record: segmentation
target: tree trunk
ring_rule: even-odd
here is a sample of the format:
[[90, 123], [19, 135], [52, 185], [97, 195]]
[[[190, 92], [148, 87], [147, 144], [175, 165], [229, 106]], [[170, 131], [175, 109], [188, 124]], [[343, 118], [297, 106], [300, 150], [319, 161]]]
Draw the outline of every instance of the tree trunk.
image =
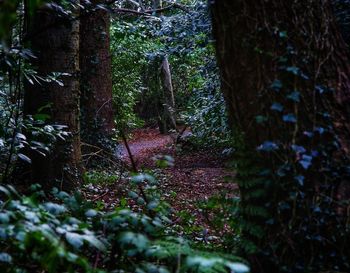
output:
[[110, 34], [109, 30], [110, 24], [110, 16], [108, 12], [100, 8], [94, 6], [104, 2], [100, 0], [92, 1], [93, 10], [87, 10], [82, 14], [80, 24], [80, 57], [81, 79], [81, 92], [82, 90], [81, 103], [82, 119], [81, 123], [82, 129], [82, 140], [88, 143], [104, 147], [113, 133], [114, 127], [114, 113], [113, 108], [111, 62], [110, 49]]
[[34, 115], [38, 113], [40, 108], [44, 108], [46, 113], [50, 116], [49, 122], [55, 124], [68, 126], [68, 130], [72, 136], [69, 140], [63, 142], [58, 141], [49, 155], [45, 157], [35, 152], [31, 152], [32, 164], [31, 168], [32, 176], [32, 182], [43, 184], [46, 189], [50, 189], [54, 186], [59, 186], [65, 189], [73, 189], [79, 181], [79, 173], [81, 157], [80, 147], [79, 108], [79, 81], [78, 77], [79, 65], [79, 22], [71, 20], [60, 15], [49, 6], [45, 6], [37, 10], [37, 11], [28, 27], [27, 37], [37, 58], [32, 63], [41, 77], [46, 77], [53, 72], [66, 73], [59, 77], [63, 84], [61, 87], [57, 82], [26, 83], [25, 87], [24, 110], [24, 115]]
[[[276, 53], [281, 55], [286, 53], [277, 40], [277, 36], [289, 35], [287, 40], [293, 40], [295, 49], [300, 51], [304, 50], [308, 51], [319, 50], [319, 55], [314, 57], [307, 69], [312, 70], [314, 80], [321, 79], [336, 90], [335, 96], [342, 111], [331, 110], [337, 112], [338, 117], [342, 119], [343, 129], [348, 132], [350, 127], [350, 114], [345, 112], [350, 101], [350, 67], [347, 62], [349, 55], [347, 51], [347, 47], [341, 37], [335, 23], [328, 0], [322, 0], [318, 6], [311, 0], [305, 2], [299, 1], [290, 2], [286, 1], [253, 1], [241, 0], [227, 1], [216, 1], [212, 6], [214, 34], [216, 42], [218, 62], [221, 69], [222, 89], [228, 105], [232, 124], [242, 132], [250, 143], [260, 145], [262, 140], [266, 138], [266, 134], [261, 134], [255, 122], [257, 116], [261, 114], [262, 102], [259, 93], [272, 83], [278, 74], [279, 67], [278, 60], [267, 57]], [[307, 34], [311, 36], [307, 39], [302, 36]], [[259, 31], [259, 23], [263, 25]], [[325, 40], [318, 40], [321, 36]], [[324, 73], [326, 68], [329, 73]], [[254, 41], [254, 45], [248, 44]], [[266, 131], [263, 125], [262, 131]]]
[[[168, 56], [164, 55], [161, 59], [160, 73], [161, 89], [162, 94], [161, 94], [160, 98], [158, 114], [158, 121], [159, 129], [162, 134], [167, 133], [171, 130], [176, 130], [176, 110], [174, 93], [172, 81], [172, 76]], [[156, 12], [156, 10], [163, 7], [163, 0], [154, 0], [153, 2], [154, 16], [162, 16], [162, 12]]]
[[161, 105], [160, 107], [161, 109], [159, 127], [161, 133], [167, 133], [169, 130], [176, 129], [175, 107], [175, 103], [170, 66], [169, 61], [167, 56], [163, 56], [162, 60], [160, 76], [161, 82], [161, 90], [162, 94], [161, 99]]
[[[244, 0], [218, 0], [211, 3], [213, 26], [217, 52], [217, 58], [221, 73], [222, 90], [228, 106], [230, 121], [237, 143], [237, 179], [240, 187], [242, 212], [244, 223], [243, 232], [244, 238], [255, 245], [262, 255], [257, 257], [254, 246], [252, 252], [245, 250], [252, 262], [254, 271], [269, 272], [281, 270], [281, 265], [286, 265], [291, 271], [301, 261], [313, 266], [319, 256], [327, 256], [328, 251], [335, 253], [342, 253], [341, 247], [330, 244], [319, 245], [304, 238], [306, 230], [312, 230], [312, 213], [309, 208], [326, 197], [333, 198], [332, 194], [338, 190], [343, 178], [331, 179], [325, 170], [326, 161], [339, 166], [343, 165], [340, 154], [348, 156], [350, 119], [349, 111], [350, 87], [350, 70], [348, 50], [339, 33], [328, 1]], [[322, 147], [331, 146], [328, 138], [315, 131], [323, 126], [328, 129], [328, 137], [335, 133], [340, 139], [341, 149], [336, 152], [328, 152], [327, 157], [312, 155], [312, 166], [304, 165], [300, 157], [309, 156], [308, 151], [323, 151]], [[334, 238], [324, 230], [327, 225], [336, 225], [327, 217], [320, 235], [330, 241]], [[296, 186], [295, 177], [305, 179]], [[308, 217], [309, 225], [304, 226], [303, 217]], [[281, 204], [287, 204], [282, 213], [280, 208]], [[303, 199], [298, 195], [292, 196], [295, 192], [303, 194]], [[324, 259], [324, 267], [328, 263]], [[330, 266], [333, 260], [328, 260]], [[285, 239], [288, 243], [282, 244]], [[344, 238], [339, 240], [345, 242]]]

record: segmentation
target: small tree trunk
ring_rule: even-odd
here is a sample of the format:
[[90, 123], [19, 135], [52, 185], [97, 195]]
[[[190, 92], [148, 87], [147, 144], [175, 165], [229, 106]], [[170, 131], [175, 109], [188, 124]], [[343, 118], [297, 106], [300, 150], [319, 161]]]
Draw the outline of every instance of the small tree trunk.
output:
[[[56, 124], [68, 126], [68, 130], [72, 136], [69, 141], [56, 143], [54, 148], [49, 155], [45, 157], [35, 152], [31, 152], [32, 163], [31, 170], [33, 183], [42, 183], [47, 190], [54, 186], [60, 186], [65, 189], [73, 189], [79, 181], [80, 177], [79, 173], [81, 160], [80, 144], [79, 111], [79, 81], [78, 77], [79, 65], [79, 22], [60, 16], [48, 6], [44, 6], [37, 11], [32, 21], [29, 25], [29, 29], [27, 33], [31, 47], [37, 58], [32, 62], [38, 73], [41, 77], [47, 77], [51, 72], [65, 73], [60, 79], [65, 85], [61, 86], [55, 82], [49, 83], [44, 82], [31, 84], [27, 82], [25, 87], [24, 110], [24, 115], [33, 115], [37, 114], [40, 108], [47, 107], [45, 111], [50, 117], [49, 122]], [[53, 184], [56, 182], [60, 184]]]
[[82, 13], [80, 24], [80, 57], [81, 79], [81, 92], [82, 90], [81, 103], [82, 119], [81, 123], [82, 129], [82, 141], [95, 145], [98, 144], [103, 147], [107, 140], [109, 140], [115, 127], [114, 122], [113, 100], [112, 93], [112, 78], [110, 48], [110, 34], [109, 30], [110, 24], [110, 17], [108, 12], [95, 6], [104, 2], [100, 0], [92, 1], [93, 10], [88, 10]]
[[160, 71], [161, 76], [162, 100], [161, 114], [160, 129], [161, 133], [165, 133], [172, 129], [176, 129], [175, 106], [175, 102], [173, 89], [171, 72], [168, 57], [164, 56], [162, 60], [161, 69], [161, 73]]

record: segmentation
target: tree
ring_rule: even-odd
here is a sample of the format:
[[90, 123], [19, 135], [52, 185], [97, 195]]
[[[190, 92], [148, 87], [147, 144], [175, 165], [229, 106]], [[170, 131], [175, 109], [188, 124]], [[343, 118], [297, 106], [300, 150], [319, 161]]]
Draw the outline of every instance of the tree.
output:
[[[160, 71], [161, 91], [158, 113], [158, 119], [159, 129], [161, 133], [167, 133], [168, 131], [176, 129], [175, 105], [174, 90], [173, 91], [172, 77], [169, 60], [167, 53], [161, 57]], [[162, 11], [158, 14], [157, 10], [162, 9], [163, 5], [163, 0], [154, 0], [153, 5], [154, 15], [162, 16]]]
[[30, 47], [37, 57], [32, 59], [32, 64], [37, 71], [39, 77], [46, 78], [50, 76], [59, 77], [59, 80], [48, 82], [46, 81], [27, 83], [25, 87], [24, 108], [24, 115], [34, 115], [40, 113], [46, 114], [50, 118], [45, 122], [52, 124], [65, 125], [71, 134], [71, 139], [68, 141], [63, 141], [56, 143], [55, 147], [48, 156], [44, 156], [34, 151], [30, 152], [29, 156], [32, 160], [31, 168], [32, 182], [40, 183], [48, 189], [55, 185], [55, 181], [61, 186], [66, 189], [72, 189], [79, 181], [79, 175], [81, 155], [80, 148], [79, 103], [79, 96], [80, 94], [78, 73], [79, 69], [79, 21], [73, 20], [65, 14], [61, 14], [55, 9], [55, 5], [47, 4], [37, 10], [33, 17], [27, 17], [27, 23], [26, 40], [30, 43]]
[[114, 128], [114, 116], [112, 96], [112, 83], [110, 47], [110, 35], [109, 31], [110, 23], [110, 17], [109, 13], [98, 5], [104, 2], [100, 0], [93, 0], [90, 5], [87, 5], [81, 15], [80, 26], [80, 59], [81, 81], [81, 104], [82, 118], [81, 122], [82, 126], [82, 137], [83, 141], [92, 144], [99, 143], [102, 147], [107, 148], [105, 141], [112, 135]]
[[167, 133], [169, 130], [176, 129], [175, 105], [175, 101], [172, 81], [172, 77], [168, 57], [166, 55], [162, 57], [160, 71], [161, 90], [159, 111], [159, 129], [161, 133]]
[[[221, 72], [222, 90], [228, 106], [232, 128], [236, 138], [238, 175], [241, 197], [242, 226], [246, 251], [257, 271], [262, 272], [278, 270], [284, 272], [295, 272], [301, 268], [311, 270], [317, 268], [333, 270], [337, 266], [345, 270], [349, 268], [337, 257], [350, 254], [344, 250], [343, 242], [347, 242], [348, 234], [341, 231], [345, 229], [345, 217], [337, 212], [339, 207], [346, 208], [346, 204], [339, 204], [335, 195], [347, 180], [348, 175], [344, 168], [347, 164], [350, 117], [348, 110], [350, 90], [350, 71], [348, 50], [337, 28], [329, 1], [270, 1], [224, 0], [211, 3], [218, 62]], [[340, 234], [335, 235], [326, 226], [338, 226]], [[308, 240], [310, 234], [319, 240]], [[315, 213], [314, 208], [319, 208], [319, 214]], [[330, 258], [330, 253], [337, 255]]]

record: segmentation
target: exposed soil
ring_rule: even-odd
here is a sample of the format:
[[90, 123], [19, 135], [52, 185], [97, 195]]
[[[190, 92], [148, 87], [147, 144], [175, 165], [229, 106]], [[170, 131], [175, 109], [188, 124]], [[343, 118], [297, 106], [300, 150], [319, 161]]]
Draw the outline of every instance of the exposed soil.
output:
[[[161, 155], [171, 155], [174, 159], [174, 166], [160, 170], [161, 184], [161, 190], [166, 199], [174, 209], [176, 219], [176, 212], [184, 211], [190, 214], [194, 220], [193, 224], [204, 227], [209, 230], [210, 228], [208, 216], [203, 214], [203, 210], [198, 205], [199, 202], [206, 202], [210, 197], [227, 192], [231, 194], [237, 191], [237, 185], [225, 182], [225, 177], [233, 177], [234, 173], [224, 168], [228, 160], [219, 150], [192, 150], [190, 146], [184, 141], [181, 146], [181, 152], [175, 146], [176, 135], [161, 135], [157, 129], [139, 129], [134, 132], [131, 139], [128, 144], [138, 168], [154, 169], [156, 167], [154, 157]], [[130, 163], [129, 156], [124, 146], [122, 153], [122, 157], [126, 162]]]
[[[190, 233], [194, 231], [203, 232], [208, 236], [214, 235], [219, 236], [223, 229], [213, 230], [212, 220], [214, 215], [208, 213], [198, 204], [206, 204], [209, 199], [214, 196], [230, 196], [235, 195], [238, 190], [236, 184], [224, 182], [228, 176], [232, 183], [233, 172], [225, 168], [228, 158], [222, 155], [221, 150], [209, 149], [194, 149], [188, 142], [183, 141], [179, 144], [175, 145], [176, 135], [166, 135], [160, 134], [158, 130], [146, 128], [147, 129], [138, 129], [133, 132], [128, 144], [135, 162], [139, 171], [146, 170], [151, 170], [156, 173], [157, 178], [160, 183], [161, 196], [174, 209], [172, 214], [174, 222], [178, 222], [180, 227], [188, 227]], [[129, 183], [127, 178], [119, 179], [108, 186], [104, 185], [92, 185], [88, 186], [87, 191], [88, 199], [95, 201], [103, 201], [108, 208], [114, 209], [123, 197], [128, 197]], [[173, 166], [162, 168], [157, 167], [154, 158], [169, 155], [175, 160]], [[130, 157], [124, 144], [120, 152], [122, 159], [128, 167], [119, 172], [124, 174], [127, 169], [131, 169]], [[131, 206], [138, 210], [138, 205], [129, 200]], [[187, 130], [184, 135], [191, 134]]]

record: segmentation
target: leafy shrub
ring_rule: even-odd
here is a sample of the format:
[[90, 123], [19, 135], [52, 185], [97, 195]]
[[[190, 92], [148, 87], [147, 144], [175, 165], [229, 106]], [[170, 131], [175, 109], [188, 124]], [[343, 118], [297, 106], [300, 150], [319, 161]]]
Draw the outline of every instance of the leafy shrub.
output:
[[147, 36], [146, 30], [146, 22], [135, 22], [131, 23], [124, 20], [115, 20], [111, 27], [111, 45], [112, 57], [113, 93], [113, 98], [116, 111], [116, 128], [123, 129], [137, 128], [143, 124], [142, 120], [135, 114], [135, 108], [137, 103], [142, 95], [143, 91], [147, 88], [143, 80], [143, 73], [148, 64], [147, 53], [159, 50], [160, 45], [156, 42], [158, 41]]
[[[38, 190], [38, 186], [32, 187], [34, 193], [26, 197], [19, 194], [10, 186], [1, 186], [0, 190], [8, 197], [2, 198], [0, 214], [0, 272], [132, 272], [248, 272], [248, 268], [239, 262], [239, 259], [232, 256], [195, 250], [190, 246], [190, 242], [173, 236], [169, 219], [155, 206], [147, 206], [147, 214], [136, 213], [124, 208], [117, 208], [113, 211], [108, 212], [98, 211], [92, 203], [86, 202], [78, 193], [71, 195], [54, 189], [52, 200], [48, 201], [43, 192]], [[139, 181], [140, 177], [145, 175], [140, 175], [133, 181]]]
[[115, 183], [118, 179], [118, 176], [107, 171], [91, 170], [84, 172], [83, 177], [84, 183], [89, 184], [111, 184]]
[[118, 128], [131, 128], [140, 125], [138, 115], [144, 118], [156, 118], [158, 114], [160, 91], [160, 84], [159, 73], [161, 56], [168, 55], [171, 66], [172, 79], [179, 122], [185, 122], [193, 131], [194, 140], [200, 144], [219, 145], [227, 145], [230, 139], [225, 104], [220, 89], [220, 83], [215, 58], [215, 52], [211, 40], [211, 21], [206, 5], [203, 1], [189, 1], [190, 9], [189, 13], [173, 11], [157, 18], [147, 18], [115, 20], [112, 25], [112, 40], [114, 88], [115, 106], [117, 110], [117, 117]]

